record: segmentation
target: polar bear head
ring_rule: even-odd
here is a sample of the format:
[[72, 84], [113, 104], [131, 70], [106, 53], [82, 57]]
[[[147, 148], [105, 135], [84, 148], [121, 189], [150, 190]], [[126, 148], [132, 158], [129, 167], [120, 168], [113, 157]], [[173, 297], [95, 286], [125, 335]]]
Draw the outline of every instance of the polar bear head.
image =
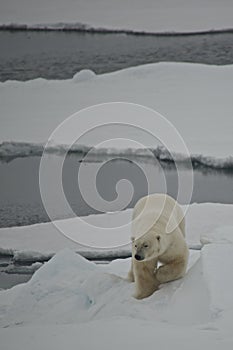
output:
[[143, 236], [136, 239], [132, 237], [132, 257], [138, 261], [145, 261], [153, 259], [153, 258], [157, 258], [165, 253], [169, 246], [170, 246], [171, 236], [170, 234], [162, 233], [157, 233], [153, 230], [151, 230], [143, 235]]

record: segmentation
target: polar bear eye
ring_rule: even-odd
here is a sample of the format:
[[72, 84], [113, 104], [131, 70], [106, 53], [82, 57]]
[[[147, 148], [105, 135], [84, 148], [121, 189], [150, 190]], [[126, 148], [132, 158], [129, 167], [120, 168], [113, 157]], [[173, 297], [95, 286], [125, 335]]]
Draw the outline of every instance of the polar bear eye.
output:
[[137, 244], [135, 244], [134, 247], [137, 248]]
[[148, 248], [149, 247], [147, 243], [145, 243], [144, 246], [144, 248]]

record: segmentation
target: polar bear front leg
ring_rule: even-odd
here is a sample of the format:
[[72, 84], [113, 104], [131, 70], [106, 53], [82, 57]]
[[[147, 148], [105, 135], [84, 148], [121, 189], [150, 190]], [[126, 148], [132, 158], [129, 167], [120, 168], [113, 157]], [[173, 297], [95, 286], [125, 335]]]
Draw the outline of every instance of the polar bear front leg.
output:
[[148, 297], [154, 293], [158, 288], [160, 283], [158, 281], [154, 275], [154, 277], [153, 279], [149, 278], [144, 278], [136, 276], [135, 285], [135, 292], [133, 295], [134, 298], [138, 299], [142, 299]]
[[160, 283], [164, 283], [178, 279], [184, 276], [184, 275], [186, 271], [187, 263], [186, 259], [178, 259], [170, 262], [159, 267], [156, 273], [156, 277]]
[[127, 280], [130, 282], [134, 282], [135, 281], [133, 269], [133, 263], [131, 260], [131, 267], [129, 272], [128, 273]]
[[135, 292], [132, 296], [137, 299], [142, 299], [147, 297], [153, 294], [158, 288], [160, 284], [156, 277], [156, 266], [157, 265], [153, 264], [153, 267], [144, 265], [144, 263], [138, 263], [140, 264], [135, 263], [134, 266], [135, 288]]

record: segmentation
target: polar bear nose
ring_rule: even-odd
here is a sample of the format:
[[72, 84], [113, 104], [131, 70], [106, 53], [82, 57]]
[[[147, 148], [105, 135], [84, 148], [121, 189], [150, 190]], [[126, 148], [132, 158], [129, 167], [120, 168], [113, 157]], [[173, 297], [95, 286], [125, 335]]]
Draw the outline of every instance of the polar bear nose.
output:
[[140, 255], [136, 254], [135, 255], [135, 259], [141, 261], [139, 260], [143, 260], [143, 259]]

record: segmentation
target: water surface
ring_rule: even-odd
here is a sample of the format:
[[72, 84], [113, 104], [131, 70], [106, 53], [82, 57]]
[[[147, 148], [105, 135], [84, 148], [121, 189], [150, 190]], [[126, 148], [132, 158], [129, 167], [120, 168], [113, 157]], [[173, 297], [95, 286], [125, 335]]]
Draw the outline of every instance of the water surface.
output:
[[[78, 175], [79, 168], [81, 164], [85, 167], [87, 174], [85, 181], [82, 185], [83, 189], [88, 189], [92, 184], [90, 175], [95, 171], [96, 166], [100, 166], [96, 179], [96, 186], [99, 196], [105, 200], [110, 202], [117, 198], [116, 185], [121, 179], [126, 179], [133, 185], [133, 197], [126, 207], [133, 207], [139, 198], [148, 194], [148, 186], [146, 174], [154, 177], [154, 181], [151, 185], [151, 193], [160, 192], [164, 192], [164, 175], [166, 181], [167, 193], [176, 198], [178, 187], [177, 171], [174, 165], [170, 163], [142, 159], [126, 159], [120, 158], [109, 160], [105, 157], [97, 157], [91, 161], [81, 163], [82, 158], [76, 155], [71, 155], [66, 157], [63, 168], [62, 186], [67, 200], [73, 210], [75, 215], [82, 216], [101, 212], [89, 205], [82, 196], [79, 188]], [[39, 171], [40, 157], [17, 158], [7, 163], [0, 162], [0, 227], [27, 225], [37, 223], [50, 221], [43, 204], [40, 195], [39, 180]], [[232, 170], [216, 170], [198, 166], [194, 170], [194, 187], [191, 202], [206, 202], [233, 203], [233, 178]], [[59, 219], [71, 217], [70, 212], [64, 212], [63, 206], [56, 200], [56, 193], [53, 193], [54, 197], [54, 213], [53, 219]], [[53, 180], [56, 176], [56, 168], [60, 157], [52, 154], [49, 158], [49, 169], [48, 176], [52, 186]], [[189, 171], [183, 166], [181, 173], [183, 180], [189, 175]], [[142, 168], [133, 162], [136, 160], [140, 163], [141, 161]], [[117, 205], [113, 208], [108, 210], [120, 210]], [[181, 197], [179, 201], [185, 203], [185, 199]], [[91, 201], [97, 201], [94, 196]], [[125, 194], [127, 200], [127, 191]]]
[[83, 69], [90, 69], [94, 71], [98, 74], [114, 71], [132, 66], [163, 61], [189, 62], [222, 65], [233, 64], [233, 33], [216, 33], [182, 36], [161, 36], [139, 35], [121, 34], [113, 33], [109, 34], [68, 32], [44, 32], [22, 31], [17, 32], [5, 31], [0, 31], [0, 81], [11, 80], [27, 80], [40, 77], [48, 79], [66, 79], [70, 78], [77, 72]]

